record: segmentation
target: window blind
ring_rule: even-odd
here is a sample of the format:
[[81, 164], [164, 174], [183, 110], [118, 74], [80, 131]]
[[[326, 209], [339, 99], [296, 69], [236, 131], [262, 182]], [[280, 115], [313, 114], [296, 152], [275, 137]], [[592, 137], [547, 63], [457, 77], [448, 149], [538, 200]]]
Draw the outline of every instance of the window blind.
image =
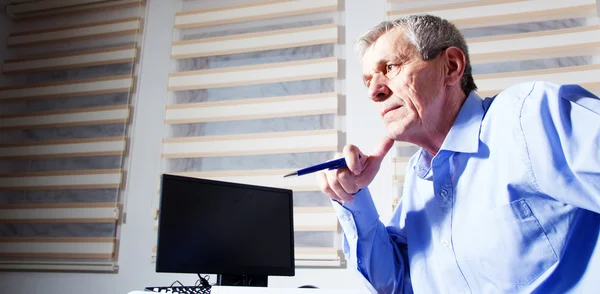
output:
[[[450, 1], [428, 0], [419, 2], [396, 0], [387, 0], [387, 17], [391, 20], [404, 15], [425, 13], [439, 16], [449, 20], [456, 24], [466, 38], [478, 92], [481, 97], [491, 97], [506, 88], [520, 82], [535, 80], [543, 80], [564, 84], [580, 84], [596, 94], [600, 93], [599, 56], [600, 32], [597, 2], [593, 0], [562, 1], [558, 0], [512, 0], [506, 1], [486, 0], [472, 1], [456, 0]], [[409, 151], [414, 153], [418, 148], [407, 143], [397, 141], [396, 154], [393, 158], [393, 174], [397, 200], [401, 195], [403, 182]]]
[[341, 47], [340, 34], [341, 19], [337, 0], [295, 0], [291, 1], [251, 1], [231, 6], [224, 6], [217, 1], [185, 1], [175, 19], [171, 57], [173, 66], [168, 80], [169, 90], [166, 101], [165, 128], [162, 152], [162, 171], [166, 173], [233, 182], [288, 188], [294, 190], [295, 252], [297, 267], [344, 267], [345, 262], [339, 251], [339, 231], [337, 219], [327, 197], [321, 193], [313, 176], [283, 179], [283, 175], [293, 170], [332, 159], [344, 144], [344, 133], [340, 128], [343, 75], [339, 72]]
[[35, 0], [33, 1], [24, 1], [10, 4], [6, 6], [6, 11], [15, 21], [31, 19], [34, 18], [38, 19], [48, 17], [52, 17], [69, 13], [74, 13], [111, 12], [118, 8], [119, 9], [139, 6], [140, 0]]
[[140, 35], [145, 7], [142, 0], [112, 1], [80, 1], [78, 6], [75, 0], [61, 2], [45, 0], [11, 6], [13, 21], [7, 43], [8, 56], [3, 60], [0, 93], [0, 270], [74, 271], [113, 272], [118, 270], [119, 227], [122, 221], [125, 180], [127, 171], [131, 108], [135, 101], [136, 62], [140, 45]]

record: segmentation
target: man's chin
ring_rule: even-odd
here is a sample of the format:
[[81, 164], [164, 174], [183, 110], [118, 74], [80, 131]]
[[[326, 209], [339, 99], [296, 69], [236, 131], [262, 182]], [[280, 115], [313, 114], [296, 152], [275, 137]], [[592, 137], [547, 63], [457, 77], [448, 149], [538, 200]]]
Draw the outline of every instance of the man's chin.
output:
[[409, 140], [409, 132], [410, 128], [404, 123], [400, 122], [394, 122], [392, 123], [387, 125], [387, 132], [389, 137], [396, 141], [407, 141], [408, 138]]
[[397, 129], [394, 129], [388, 128], [388, 136], [395, 141], [404, 141], [404, 132]]

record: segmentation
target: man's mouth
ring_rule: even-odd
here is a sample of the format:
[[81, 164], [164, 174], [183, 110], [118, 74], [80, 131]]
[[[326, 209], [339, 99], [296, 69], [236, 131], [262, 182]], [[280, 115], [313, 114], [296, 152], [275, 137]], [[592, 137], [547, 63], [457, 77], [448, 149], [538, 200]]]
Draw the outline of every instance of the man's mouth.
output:
[[381, 114], [382, 117], [386, 117], [384, 116], [389, 112], [397, 109], [401, 107], [401, 106], [397, 105], [399, 106], [395, 106], [389, 107], [385, 109], [384, 110]]

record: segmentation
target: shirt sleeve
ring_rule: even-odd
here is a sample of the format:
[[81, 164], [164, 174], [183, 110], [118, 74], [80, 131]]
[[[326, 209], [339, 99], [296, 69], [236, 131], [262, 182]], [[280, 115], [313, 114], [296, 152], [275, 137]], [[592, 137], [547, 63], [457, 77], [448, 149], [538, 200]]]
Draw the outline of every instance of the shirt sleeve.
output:
[[579, 85], [558, 85], [536, 81], [529, 96], [525, 98], [521, 111], [520, 121], [530, 163], [530, 173], [533, 179], [533, 186], [539, 191], [564, 203], [570, 204], [584, 209], [600, 213], [600, 99]]
[[355, 201], [341, 205], [333, 200], [333, 205], [343, 230], [343, 250], [350, 267], [356, 267], [368, 288], [374, 293], [401, 293], [410, 292], [410, 287], [405, 286], [409, 272], [407, 259], [406, 238], [397, 233], [397, 228], [392, 228], [388, 230], [380, 220], [368, 188], [364, 188], [354, 196]]

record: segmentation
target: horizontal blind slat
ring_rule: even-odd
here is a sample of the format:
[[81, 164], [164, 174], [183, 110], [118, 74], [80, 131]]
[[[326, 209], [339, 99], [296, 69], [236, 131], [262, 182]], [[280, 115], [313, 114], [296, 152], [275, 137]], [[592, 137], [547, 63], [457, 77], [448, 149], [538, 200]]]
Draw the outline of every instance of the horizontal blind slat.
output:
[[45, 242], [41, 241], [35, 242], [24, 242], [13, 241], [9, 242], [0, 242], [0, 256], [13, 257], [28, 257], [69, 258], [83, 258], [87, 257], [92, 258], [111, 258], [114, 252], [114, 241], [106, 242], [88, 242], [82, 243], [78, 242], [74, 243], [68, 242]]
[[33, 45], [51, 42], [60, 42], [80, 39], [99, 38], [104, 38], [113, 36], [132, 35], [138, 32], [140, 25], [140, 18], [129, 18], [120, 20], [65, 27], [53, 29], [25, 32], [12, 34], [8, 37], [7, 44], [8, 47], [16, 46]]
[[122, 170], [117, 169], [111, 170], [82, 170], [62, 172], [17, 173], [0, 175], [0, 190], [55, 190], [84, 189], [93, 189], [120, 188], [123, 174]]
[[47, 208], [41, 207], [34, 207], [37, 205], [22, 205], [19, 207], [6, 207], [0, 206], [0, 223], [55, 223], [59, 222], [80, 223], [91, 223], [114, 222], [118, 219], [118, 209], [116, 203], [106, 203], [113, 205], [105, 207], [86, 207], [82, 205], [75, 207], [55, 205]]
[[[29, 11], [11, 12], [9, 7], [7, 7], [7, 11], [11, 16], [13, 20], [18, 21], [29, 20], [35, 18], [37, 20], [41, 18], [48, 17], [66, 16], [67, 15], [90, 13], [97, 13], [105, 11], [123, 9], [139, 6], [143, 5], [143, 0], [112, 0], [110, 1], [90, 4], [70, 6], [62, 6], [59, 8], [55, 8], [48, 10], [44, 10], [39, 7]], [[60, 2], [67, 2], [62, 0], [49, 0], [57, 3]]]
[[79, 272], [83, 271], [88, 272], [113, 272], [117, 270], [118, 266], [113, 262], [109, 262], [63, 261], [33, 261], [11, 260], [9, 261], [0, 261], [0, 269], [5, 270], [21, 270], [54, 271], [74, 271]]
[[89, 143], [90, 139], [57, 141], [44, 144], [37, 143], [30, 145], [4, 146], [0, 144], [0, 158], [41, 158], [64, 157], [84, 157], [114, 155], [120, 155], [124, 153], [126, 146], [126, 139], [122, 137], [120, 138], [108, 138], [101, 141], [96, 139]]
[[221, 37], [217, 38], [211, 38], [188, 41], [184, 43], [173, 43], [172, 52], [172, 58], [176, 59], [234, 54], [259, 51], [298, 47], [305, 46], [323, 44], [336, 43], [338, 38], [338, 29], [336, 25], [319, 25], [321, 26], [306, 27], [291, 29], [271, 31], [260, 34], [255, 33], [229, 36], [225, 39]]
[[594, 55], [600, 53], [600, 26], [587, 26], [574, 28], [544, 31], [533, 33], [519, 34], [490, 38], [483, 38], [467, 40], [471, 59], [474, 64], [480, 63], [501, 62], [519, 60], [565, 57], [572, 56], [583, 56]]
[[103, 2], [107, 0], [37, 0], [35, 1], [31, 2], [12, 3], [7, 6], [7, 12], [11, 14], [20, 14], [48, 10], [65, 8], [73, 6], [82, 5], [88, 5], [100, 2]]
[[209, 122], [224, 121], [229, 121], [297, 116], [306, 115], [337, 114], [338, 110], [338, 97], [337, 93], [324, 93], [322, 94], [289, 96], [265, 98], [234, 100], [227, 103], [197, 103], [185, 105], [177, 105], [167, 107], [165, 121], [168, 124], [179, 124]]
[[124, 123], [129, 120], [130, 105], [113, 106], [90, 108], [41, 112], [16, 115], [0, 116], [0, 129], [5, 128], [33, 128], [71, 126], [93, 125], [117, 123]]
[[323, 58], [318, 59], [258, 65], [259, 66], [251, 66], [235, 67], [223, 69], [215, 69], [187, 72], [171, 73], [169, 80], [169, 91], [176, 91], [241, 86], [305, 80], [327, 78], [335, 78], [338, 74], [338, 62], [336, 58]]
[[294, 213], [294, 231], [299, 232], [322, 231], [329, 231], [336, 232], [338, 229], [338, 220], [335, 212], [332, 211], [328, 212], [324, 212], [302, 213]]
[[[573, 0], [569, 1], [557, 0], [534, 0], [532, 1], [526, 1], [502, 4], [486, 5], [444, 10], [436, 10], [433, 8], [428, 8], [419, 13], [427, 13], [441, 17], [452, 22], [458, 27], [462, 29], [466, 28], [483, 27], [551, 20], [574, 18], [594, 17], [597, 16], [596, 5], [595, 0]], [[387, 14], [393, 18], [407, 15], [402, 11], [391, 11]], [[416, 11], [409, 11], [409, 13], [417, 13]]]
[[5, 61], [2, 69], [3, 73], [15, 73], [65, 69], [122, 63], [133, 62], [136, 57], [137, 49], [135, 46], [120, 46], [110, 48], [79, 51], [75, 52], [71, 52], [64, 54], [59, 54], [43, 56], [37, 56], [34, 58], [25, 58], [9, 60]]
[[[439, 2], [432, 1], [436, 4], [429, 3], [428, 5], [424, 5], [424, 7], [419, 7], [399, 10], [393, 9], [393, 6], [388, 6], [391, 8], [387, 15], [394, 14], [415, 14], [432, 11], [471, 8], [481, 6], [487, 6], [491, 5], [500, 4], [512, 3], [516, 2], [529, 1], [527, 0], [473, 0], [464, 2], [458, 1], [460, 3], [444, 4], [438, 5]], [[388, 0], [388, 2], [395, 2], [392, 0]]]
[[130, 75], [123, 75], [119, 76], [108, 77], [52, 83], [48, 83], [29, 85], [0, 88], [0, 100], [34, 99], [72, 97], [91, 95], [109, 94], [116, 93], [127, 93], [132, 89], [134, 78]]
[[173, 140], [165, 140], [163, 147], [163, 157], [168, 158], [183, 158], [206, 157], [224, 156], [247, 155], [272, 154], [311, 152], [338, 151], [339, 136], [336, 130], [320, 130], [318, 131], [306, 131], [275, 133], [265, 133], [253, 135], [231, 136], [201, 137], [192, 138], [186, 137], [184, 142]]
[[201, 10], [178, 13], [175, 18], [175, 28], [179, 29], [208, 26], [249, 21], [304, 14], [338, 10], [338, 0], [304, 0], [302, 1], [277, 1], [226, 7], [212, 10]]

